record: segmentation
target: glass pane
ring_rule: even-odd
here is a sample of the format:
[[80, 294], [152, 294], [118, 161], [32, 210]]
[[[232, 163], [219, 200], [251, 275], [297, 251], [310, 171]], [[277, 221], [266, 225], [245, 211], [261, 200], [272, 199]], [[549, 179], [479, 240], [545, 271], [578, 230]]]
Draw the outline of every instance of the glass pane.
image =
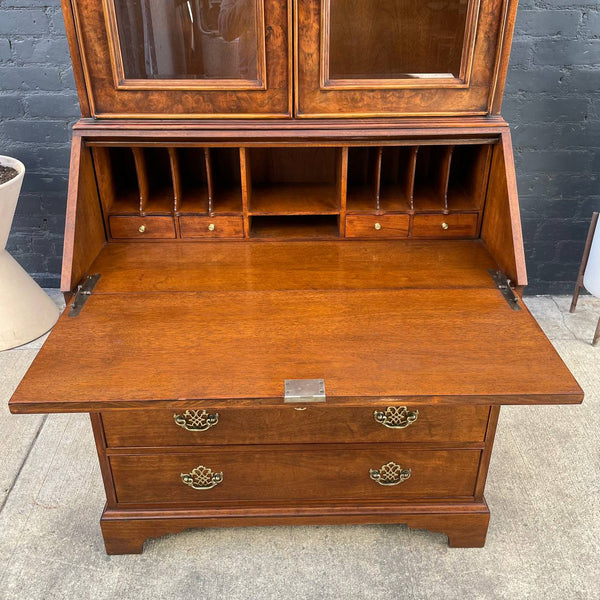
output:
[[329, 79], [360, 79], [444, 77], [459, 77], [469, 0], [330, 0]]
[[115, 10], [125, 78], [130, 79], [234, 79], [257, 80], [257, 35], [256, 31], [257, 9], [256, 0], [114, 0]]

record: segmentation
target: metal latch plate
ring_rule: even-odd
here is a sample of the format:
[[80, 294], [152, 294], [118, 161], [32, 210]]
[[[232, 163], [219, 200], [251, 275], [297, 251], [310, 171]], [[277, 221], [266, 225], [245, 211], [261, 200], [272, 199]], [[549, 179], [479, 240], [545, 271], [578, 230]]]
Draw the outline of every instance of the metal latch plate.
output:
[[102, 274], [95, 274], [86, 277], [84, 281], [78, 287], [69, 311], [69, 317], [74, 317], [78, 316], [87, 300], [91, 294], [101, 275]]
[[506, 300], [509, 305], [513, 310], [518, 311], [522, 310], [519, 303], [520, 299], [511, 286], [511, 282], [502, 271], [498, 271], [490, 268], [488, 271], [495, 283], [497, 287]]
[[326, 402], [325, 383], [324, 379], [307, 379], [303, 380], [295, 379], [285, 380], [285, 393], [284, 402], [289, 403], [314, 402]]

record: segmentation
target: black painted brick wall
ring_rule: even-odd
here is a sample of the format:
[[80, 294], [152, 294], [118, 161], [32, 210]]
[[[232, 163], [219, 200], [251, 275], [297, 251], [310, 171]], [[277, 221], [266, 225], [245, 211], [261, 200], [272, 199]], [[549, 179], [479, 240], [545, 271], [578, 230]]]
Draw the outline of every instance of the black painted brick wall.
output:
[[600, 0], [521, 0], [519, 9], [502, 114], [512, 127], [529, 281], [528, 293], [570, 293], [579, 268], [582, 251], [592, 212], [600, 209]]
[[[576, 275], [591, 212], [600, 208], [600, 0], [521, 0], [503, 111], [513, 131], [530, 285], [528, 293], [570, 293]], [[10, 154], [22, 160], [28, 169], [9, 244], [10, 251], [42, 285], [58, 286], [60, 269], [69, 155], [69, 127], [77, 117], [78, 110], [59, 0], [0, 0], [0, 154]]]

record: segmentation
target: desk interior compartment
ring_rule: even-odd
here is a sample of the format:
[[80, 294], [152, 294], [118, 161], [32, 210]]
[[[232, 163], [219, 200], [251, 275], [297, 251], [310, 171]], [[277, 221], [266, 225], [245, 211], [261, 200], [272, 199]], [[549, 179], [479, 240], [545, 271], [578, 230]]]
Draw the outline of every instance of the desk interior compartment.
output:
[[467, 144], [455, 146], [453, 151], [449, 176], [447, 196], [447, 210], [460, 212], [475, 211], [483, 211], [489, 176], [490, 162], [493, 146], [486, 144]]
[[343, 152], [341, 148], [323, 147], [293, 147], [249, 148], [245, 149], [249, 212], [250, 216], [279, 215], [336, 215], [340, 213], [341, 191], [341, 167]]
[[450, 145], [423, 145], [418, 148], [414, 186], [414, 211], [419, 212], [441, 212], [448, 209], [447, 200], [448, 184], [451, 164], [454, 147]]
[[173, 214], [175, 206], [175, 201], [173, 179], [173, 153], [167, 147], [153, 147], [133, 148], [136, 164], [140, 192], [142, 213], [146, 215]]
[[112, 147], [93, 147], [93, 157], [97, 183], [104, 215], [123, 215], [140, 214], [142, 210], [140, 189], [134, 153], [131, 147], [122, 146]]
[[333, 239], [339, 237], [339, 218], [335, 215], [281, 215], [277, 216], [250, 216], [250, 237], [256, 239], [279, 239], [296, 240], [319, 239]]

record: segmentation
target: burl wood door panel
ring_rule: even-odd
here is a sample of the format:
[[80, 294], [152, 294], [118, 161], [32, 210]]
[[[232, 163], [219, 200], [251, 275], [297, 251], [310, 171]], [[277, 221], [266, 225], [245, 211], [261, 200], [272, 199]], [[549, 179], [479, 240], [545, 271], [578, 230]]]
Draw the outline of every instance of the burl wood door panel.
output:
[[131, 3], [125, 0], [71, 0], [83, 72], [86, 83], [91, 115], [98, 118], [120, 118], [285, 117], [291, 115], [291, 57], [290, 4], [284, 0], [249, 0], [242, 4], [227, 0], [220, 3], [185, 3], [169, 8], [169, 3]]
[[508, 47], [505, 40], [510, 27], [504, 27], [503, 22], [513, 23], [517, 2], [507, 3], [502, 0], [455, 0], [439, 3], [356, 0], [297, 0], [294, 17], [297, 34], [297, 53], [296, 112], [299, 117], [318, 117], [440, 115], [481, 115], [493, 112], [496, 89], [502, 87], [502, 66], [508, 58]]

